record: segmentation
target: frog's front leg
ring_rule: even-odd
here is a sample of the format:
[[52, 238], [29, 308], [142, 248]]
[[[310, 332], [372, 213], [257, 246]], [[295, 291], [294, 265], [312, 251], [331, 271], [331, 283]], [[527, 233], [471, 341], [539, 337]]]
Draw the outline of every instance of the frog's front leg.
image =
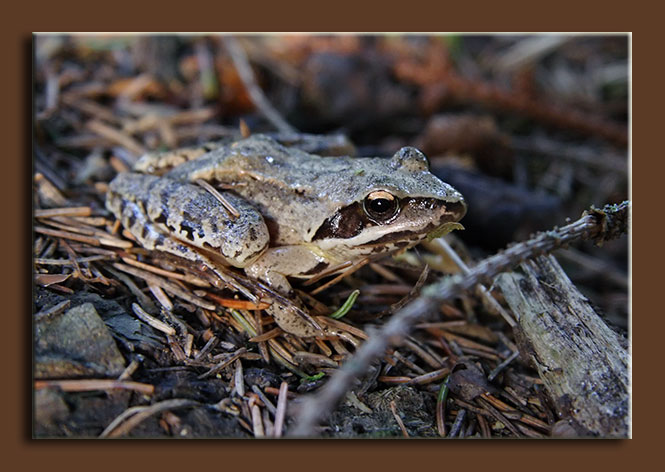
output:
[[[306, 245], [293, 245], [270, 248], [254, 263], [245, 267], [245, 271], [249, 276], [264, 282], [274, 290], [304, 311], [302, 304], [287, 280], [287, 276], [304, 276], [317, 273], [332, 263], [322, 255], [310, 250]], [[301, 337], [322, 336], [335, 334], [331, 329], [318, 327], [311, 321], [302, 316], [294, 307], [279, 300], [274, 300], [268, 311], [280, 328], [287, 332]]]

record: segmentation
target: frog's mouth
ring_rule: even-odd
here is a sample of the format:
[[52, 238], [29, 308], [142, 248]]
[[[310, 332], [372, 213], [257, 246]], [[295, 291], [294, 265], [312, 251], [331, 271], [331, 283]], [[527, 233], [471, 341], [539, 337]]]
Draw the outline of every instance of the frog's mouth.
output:
[[324, 240], [328, 240], [331, 246], [336, 241], [350, 247], [373, 249], [381, 247], [385, 250], [397, 249], [414, 245], [429, 235], [443, 228], [450, 228], [449, 224], [458, 222], [466, 212], [466, 206], [463, 201], [451, 202], [427, 198], [403, 198], [400, 202], [400, 210], [398, 216], [384, 224], [379, 224], [367, 217], [357, 203], [343, 209], [323, 224], [314, 236], [313, 240], [319, 240], [322, 246], [326, 245]]
[[438, 225], [433, 223], [427, 226], [423, 230], [411, 231], [403, 231], [386, 234], [375, 240], [361, 245], [364, 247], [379, 246], [391, 243], [398, 247], [405, 247], [411, 243], [415, 244], [427, 238], [440, 237], [455, 229], [464, 229], [458, 222], [457, 217]]

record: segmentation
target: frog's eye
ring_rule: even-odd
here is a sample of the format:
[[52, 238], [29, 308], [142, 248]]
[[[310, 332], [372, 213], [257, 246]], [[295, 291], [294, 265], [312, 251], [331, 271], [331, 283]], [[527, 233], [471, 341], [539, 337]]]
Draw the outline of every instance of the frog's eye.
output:
[[399, 204], [397, 198], [385, 191], [381, 190], [372, 192], [366, 197], [363, 203], [364, 210], [371, 219], [378, 223], [385, 223], [396, 215], [399, 208]]

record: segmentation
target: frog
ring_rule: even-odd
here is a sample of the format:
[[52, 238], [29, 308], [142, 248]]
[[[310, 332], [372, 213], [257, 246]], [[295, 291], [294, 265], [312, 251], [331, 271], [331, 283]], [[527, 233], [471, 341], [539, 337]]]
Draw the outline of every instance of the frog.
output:
[[118, 174], [109, 184], [105, 206], [145, 249], [165, 252], [211, 267], [238, 268], [274, 295], [268, 312], [283, 332], [305, 338], [335, 335], [334, 331], [310, 316], [288, 279], [306, 279], [365, 259], [374, 260], [413, 247], [431, 234], [440, 234], [442, 228], [458, 222], [466, 212], [466, 202], [458, 191], [432, 174], [426, 156], [413, 146], [402, 147], [390, 157], [323, 156], [281, 143], [271, 135], [254, 134], [246, 138], [214, 145], [195, 152], [168, 153], [160, 155], [147, 155], [138, 160], [131, 171]]

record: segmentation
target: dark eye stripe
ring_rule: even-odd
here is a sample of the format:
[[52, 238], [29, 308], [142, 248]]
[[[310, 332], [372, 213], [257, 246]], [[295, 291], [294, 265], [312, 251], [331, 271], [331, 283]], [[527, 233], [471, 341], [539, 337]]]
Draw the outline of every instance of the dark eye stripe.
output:
[[348, 239], [358, 235], [370, 222], [367, 216], [358, 203], [353, 204], [344, 208], [331, 217], [327, 219], [317, 231], [312, 240], [318, 240], [330, 238], [343, 239]]

